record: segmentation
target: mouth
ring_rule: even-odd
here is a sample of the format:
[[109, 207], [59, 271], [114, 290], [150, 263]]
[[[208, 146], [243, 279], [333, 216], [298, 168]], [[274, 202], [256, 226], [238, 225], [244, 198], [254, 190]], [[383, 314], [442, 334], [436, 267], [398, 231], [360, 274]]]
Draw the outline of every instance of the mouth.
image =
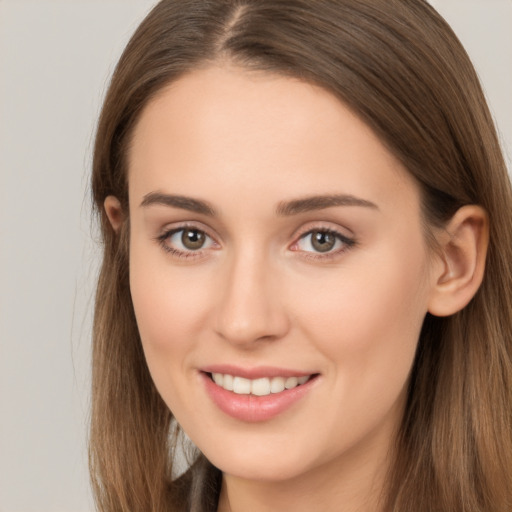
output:
[[244, 422], [258, 422], [271, 420], [289, 410], [296, 410], [306, 397], [312, 393], [320, 380], [320, 373], [314, 373], [308, 374], [273, 368], [265, 369], [243, 370], [233, 371], [234, 368], [228, 366], [201, 370], [200, 374], [207, 394], [215, 405], [224, 413], [231, 417]]
[[315, 374], [298, 376], [287, 376], [263, 377], [255, 379], [250, 379], [226, 373], [207, 373], [211, 380], [218, 386], [227, 391], [231, 391], [236, 394], [241, 395], [267, 396], [273, 394], [281, 393], [286, 390], [290, 390], [305, 384], [319, 374]]

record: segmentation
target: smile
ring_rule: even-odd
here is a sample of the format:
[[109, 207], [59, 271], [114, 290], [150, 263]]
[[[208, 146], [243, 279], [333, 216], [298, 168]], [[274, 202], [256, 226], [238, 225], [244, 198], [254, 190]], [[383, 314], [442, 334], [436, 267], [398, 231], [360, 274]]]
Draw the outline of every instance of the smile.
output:
[[249, 379], [242, 377], [219, 373], [212, 373], [211, 377], [217, 386], [221, 387], [225, 390], [233, 392], [240, 395], [245, 395], [266, 396], [271, 394], [280, 393], [285, 390], [289, 390], [306, 383], [313, 375], [296, 377], [297, 376], [286, 377], [278, 376], [270, 378], [265, 377], [256, 379]]
[[243, 422], [252, 422], [267, 421], [282, 414], [293, 406], [299, 403], [317, 387], [320, 381], [320, 374], [316, 373], [307, 374], [275, 368], [261, 368], [250, 370], [223, 365], [222, 367], [204, 369], [199, 372], [206, 393], [217, 407], [225, 414]]

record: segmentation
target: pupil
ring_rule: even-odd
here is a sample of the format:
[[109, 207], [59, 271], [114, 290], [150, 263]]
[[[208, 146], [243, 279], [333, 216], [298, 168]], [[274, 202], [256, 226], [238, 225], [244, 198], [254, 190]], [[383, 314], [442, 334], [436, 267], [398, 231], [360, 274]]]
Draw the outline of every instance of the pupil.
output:
[[182, 236], [182, 243], [187, 249], [194, 250], [200, 249], [204, 245], [205, 239], [205, 234], [197, 230], [184, 230]]
[[326, 252], [330, 250], [334, 247], [336, 239], [334, 235], [330, 233], [317, 231], [313, 233], [312, 238], [312, 244], [315, 249], [320, 252]]

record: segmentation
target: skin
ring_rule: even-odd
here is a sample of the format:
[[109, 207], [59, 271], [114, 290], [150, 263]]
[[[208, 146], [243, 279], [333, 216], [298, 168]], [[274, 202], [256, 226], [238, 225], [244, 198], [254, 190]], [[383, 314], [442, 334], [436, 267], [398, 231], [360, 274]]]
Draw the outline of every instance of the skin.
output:
[[[130, 283], [136, 316], [149, 369], [160, 394], [188, 435], [224, 476], [219, 511], [377, 511], [394, 436], [403, 413], [406, 387], [425, 313], [450, 314], [469, 302], [481, 280], [486, 240], [486, 215], [476, 207], [467, 207], [438, 237], [441, 250], [434, 253], [427, 247], [422, 227], [419, 188], [400, 163], [358, 117], [326, 90], [290, 78], [246, 71], [224, 64], [193, 71], [165, 89], [147, 105], [135, 129], [129, 157]], [[252, 423], [234, 419], [218, 409], [205, 392], [199, 369], [207, 365], [227, 363], [247, 368], [266, 365], [320, 374], [308, 393], [293, 406], [269, 421]], [[311, 196], [350, 195], [373, 205], [341, 205], [283, 215], [276, 212], [283, 203]], [[208, 202], [216, 215], [163, 204], [141, 205], [151, 193], [174, 194]], [[184, 226], [206, 233], [205, 245], [195, 252], [181, 245], [181, 235], [165, 235]], [[314, 229], [340, 233], [334, 249], [323, 253], [314, 250], [309, 232]], [[118, 229], [123, 216], [116, 198], [108, 197], [105, 206], [114, 228]]]

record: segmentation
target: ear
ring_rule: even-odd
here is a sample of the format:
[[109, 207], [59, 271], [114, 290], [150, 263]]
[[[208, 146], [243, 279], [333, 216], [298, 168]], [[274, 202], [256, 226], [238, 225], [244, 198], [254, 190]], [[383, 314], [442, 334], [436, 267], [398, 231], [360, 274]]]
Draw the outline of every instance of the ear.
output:
[[110, 195], [105, 198], [104, 204], [104, 208], [107, 216], [112, 227], [115, 232], [117, 233], [123, 222], [124, 217], [121, 205], [119, 200], [114, 196]]
[[428, 311], [435, 316], [449, 316], [463, 309], [470, 301], [477, 291], [483, 279], [489, 236], [488, 217], [484, 209], [476, 205], [468, 205], [460, 208], [452, 218], [445, 229], [439, 236], [437, 240], [440, 246], [440, 265], [437, 265], [434, 286], [430, 298]]

